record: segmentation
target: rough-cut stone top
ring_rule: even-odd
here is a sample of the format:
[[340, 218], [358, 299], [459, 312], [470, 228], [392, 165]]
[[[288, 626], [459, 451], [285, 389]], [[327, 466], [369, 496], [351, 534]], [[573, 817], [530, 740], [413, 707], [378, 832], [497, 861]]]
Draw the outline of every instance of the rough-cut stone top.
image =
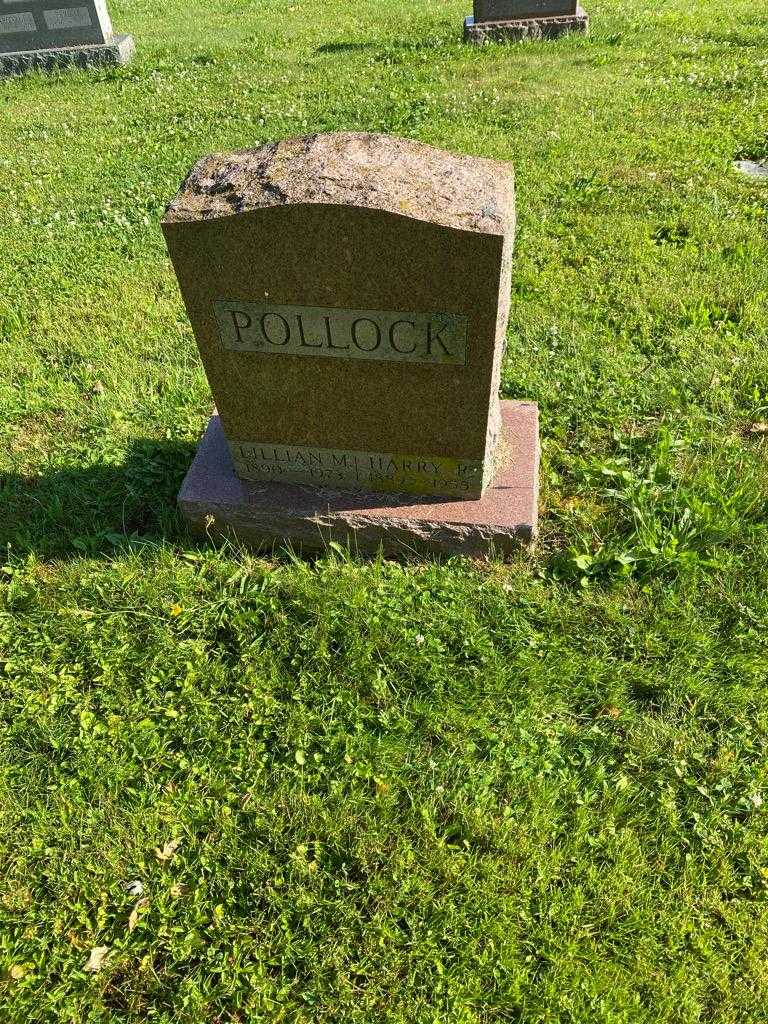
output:
[[210, 220], [281, 205], [310, 204], [346, 205], [387, 211], [454, 228], [501, 235], [514, 225], [514, 181], [512, 165], [489, 159], [454, 154], [411, 140], [380, 134], [352, 132], [307, 136], [266, 144], [256, 149], [203, 157], [194, 167], [166, 211], [164, 223]]

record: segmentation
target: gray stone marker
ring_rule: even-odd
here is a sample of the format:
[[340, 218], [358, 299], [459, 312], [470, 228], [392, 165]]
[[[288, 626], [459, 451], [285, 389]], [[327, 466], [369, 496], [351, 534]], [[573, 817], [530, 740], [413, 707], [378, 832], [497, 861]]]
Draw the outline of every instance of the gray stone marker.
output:
[[588, 16], [577, 0], [474, 0], [473, 14], [465, 19], [464, 35], [465, 41], [479, 43], [490, 41], [519, 40], [529, 38], [553, 38], [568, 32], [588, 33], [589, 21]]
[[756, 180], [764, 181], [768, 184], [768, 163], [760, 163], [749, 160], [740, 160], [734, 162], [735, 169], [746, 176]]
[[105, 0], [0, 0], [0, 75], [16, 75], [35, 69], [48, 70], [69, 65], [86, 66], [102, 64], [123, 64], [130, 60], [134, 50], [133, 39], [128, 35], [114, 35]]
[[515, 216], [511, 165], [452, 154], [409, 140], [360, 132], [290, 139], [251, 151], [206, 157], [195, 166], [165, 214], [163, 229], [217, 408], [180, 495], [181, 509], [195, 530], [235, 534], [246, 542], [287, 540], [317, 546], [330, 539], [351, 540], [361, 551], [381, 546], [389, 552], [419, 549], [487, 554], [492, 548], [504, 552], [534, 539], [536, 524], [538, 451], [537, 408], [531, 403], [499, 402], [498, 392], [508, 313]]

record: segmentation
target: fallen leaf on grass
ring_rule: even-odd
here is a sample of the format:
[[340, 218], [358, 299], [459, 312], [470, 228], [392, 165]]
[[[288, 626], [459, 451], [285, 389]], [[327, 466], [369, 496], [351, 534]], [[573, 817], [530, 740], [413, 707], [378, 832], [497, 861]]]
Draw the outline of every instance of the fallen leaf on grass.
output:
[[757, 421], [748, 425], [745, 431], [746, 435], [757, 436], [761, 436], [768, 435], [768, 421]]
[[158, 861], [162, 862], [166, 862], [172, 859], [178, 849], [181, 845], [181, 840], [172, 840], [163, 845], [162, 849], [156, 846], [154, 853]]
[[96, 973], [101, 969], [110, 951], [108, 946], [92, 947], [88, 961], [84, 966], [85, 971]]
[[174, 898], [179, 898], [188, 894], [190, 890], [189, 886], [181, 883], [172, 884], [170, 891], [170, 895]]
[[607, 706], [602, 708], [598, 714], [598, 717], [607, 717], [615, 720], [619, 718], [621, 714], [620, 709], [614, 706]]
[[140, 914], [144, 911], [149, 904], [148, 898], [144, 897], [136, 902], [128, 918], [128, 932], [131, 933], [136, 927], [138, 923]]

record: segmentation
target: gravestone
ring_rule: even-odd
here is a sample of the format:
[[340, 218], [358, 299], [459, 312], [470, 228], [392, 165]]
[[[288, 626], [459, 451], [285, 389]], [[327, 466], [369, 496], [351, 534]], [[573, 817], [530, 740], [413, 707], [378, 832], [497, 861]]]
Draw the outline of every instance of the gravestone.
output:
[[518, 40], [528, 38], [553, 38], [567, 32], [588, 32], [589, 17], [576, 0], [474, 0], [473, 13], [465, 19], [465, 40], [471, 42]]
[[757, 162], [750, 160], [739, 160], [734, 162], [734, 168], [751, 179], [768, 182], [768, 163], [764, 162]]
[[132, 37], [125, 35], [114, 35], [105, 0], [0, 0], [0, 75], [20, 74], [36, 68], [47, 70], [67, 65], [122, 64], [130, 60], [134, 49]]
[[329, 539], [351, 540], [360, 548], [486, 552], [493, 546], [502, 552], [534, 537], [536, 518], [538, 447], [537, 410], [531, 402], [499, 403], [498, 392], [508, 313], [514, 225], [514, 186], [511, 166], [496, 161], [459, 156], [404, 139], [358, 132], [290, 139], [245, 152], [205, 157], [195, 166], [165, 214], [163, 230], [217, 408], [180, 495], [181, 509], [194, 528], [236, 533], [243, 540], [285, 539], [318, 545]]

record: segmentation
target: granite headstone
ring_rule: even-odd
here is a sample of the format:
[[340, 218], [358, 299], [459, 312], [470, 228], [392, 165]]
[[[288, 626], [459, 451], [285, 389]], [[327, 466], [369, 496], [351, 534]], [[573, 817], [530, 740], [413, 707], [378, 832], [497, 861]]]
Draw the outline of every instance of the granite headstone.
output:
[[735, 169], [746, 176], [755, 180], [764, 181], [768, 182], [768, 162], [758, 162], [750, 160], [739, 160], [734, 162]]
[[472, 42], [515, 40], [527, 38], [552, 38], [567, 32], [579, 32], [584, 33], [588, 31], [588, 16], [576, 0], [474, 0], [473, 14], [465, 19], [465, 40]]
[[[470, 521], [460, 529], [462, 550], [533, 537], [535, 526], [537, 439], [535, 407], [528, 403], [499, 404], [498, 393], [508, 314], [515, 215], [512, 168], [506, 163], [454, 155], [410, 140], [362, 133], [342, 133], [292, 139], [233, 154], [207, 156], [195, 166], [167, 210], [162, 227], [218, 411], [180, 500], [193, 525], [202, 521], [207, 499], [215, 519], [228, 506], [241, 534], [307, 539], [310, 520], [338, 535], [355, 535], [365, 548], [392, 538], [435, 541], [441, 508]], [[223, 461], [232, 477], [227, 499], [207, 488], [199, 460], [214, 460], [220, 490]], [[482, 505], [490, 500], [496, 521], [483, 524]], [[510, 499], [506, 507], [497, 488], [501, 478]]]
[[130, 36], [114, 34], [105, 0], [0, 0], [0, 75], [18, 74], [34, 68], [47, 69], [73, 64], [84, 66], [95, 64], [126, 63], [132, 55], [134, 47]]

